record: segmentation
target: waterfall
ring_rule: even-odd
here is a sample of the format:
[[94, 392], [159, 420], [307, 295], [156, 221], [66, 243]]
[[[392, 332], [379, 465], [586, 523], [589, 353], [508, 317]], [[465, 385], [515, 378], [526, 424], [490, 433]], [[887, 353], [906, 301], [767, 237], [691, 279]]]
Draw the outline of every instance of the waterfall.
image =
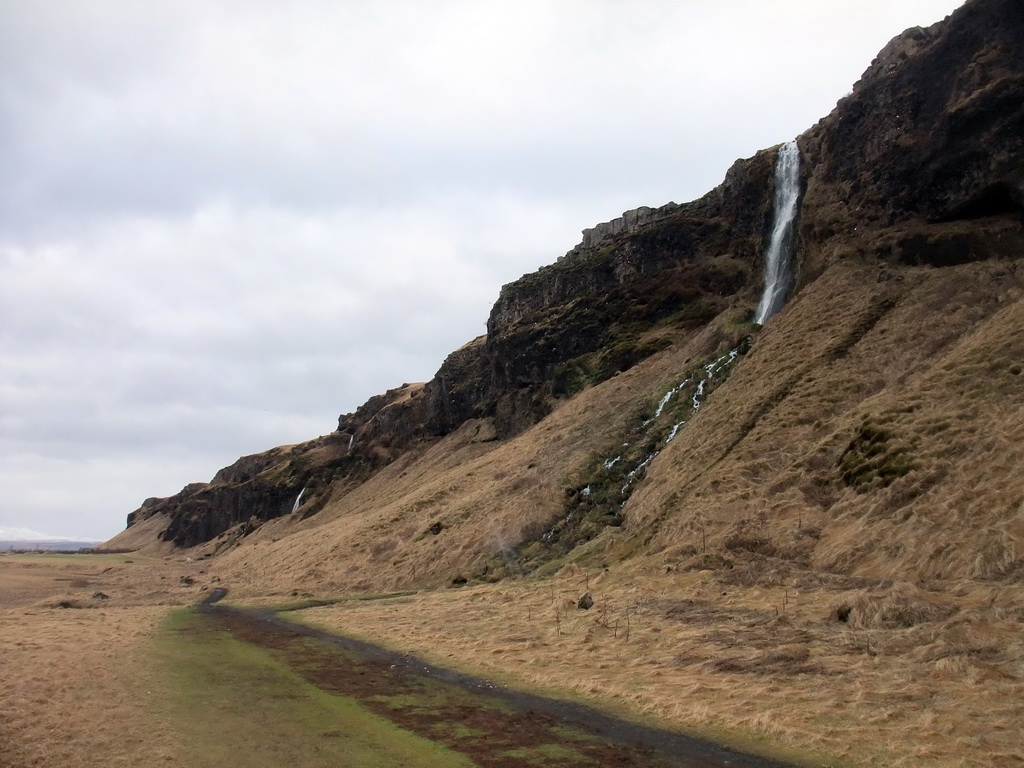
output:
[[301, 504], [301, 500], [306, 488], [304, 487], [299, 493], [294, 502], [292, 510], [293, 515], [298, 510]]
[[797, 205], [800, 192], [799, 175], [799, 150], [795, 140], [784, 144], [779, 150], [775, 168], [774, 223], [769, 246], [765, 255], [765, 282], [764, 291], [756, 311], [754, 322], [762, 325], [781, 309], [793, 284], [792, 253], [794, 221], [797, 213]]

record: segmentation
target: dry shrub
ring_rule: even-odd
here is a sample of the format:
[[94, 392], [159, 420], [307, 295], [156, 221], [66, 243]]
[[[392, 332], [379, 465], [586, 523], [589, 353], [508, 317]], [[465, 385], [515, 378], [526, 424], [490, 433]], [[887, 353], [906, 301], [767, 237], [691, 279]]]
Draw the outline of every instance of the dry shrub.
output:
[[977, 552], [972, 565], [972, 572], [982, 579], [999, 579], [1019, 573], [1024, 569], [1024, 559], [1021, 555], [1021, 550], [1024, 550], [1024, 542], [1015, 541], [1008, 536], [997, 534], [988, 539]]
[[969, 652], [944, 657], [935, 661], [931, 676], [934, 680], [953, 681], [971, 684], [986, 683], [1014, 683], [1019, 680], [1014, 673], [1006, 669], [1006, 664], [998, 659], [991, 661], [986, 661], [984, 657], [991, 654], [977, 654]]
[[538, 540], [552, 527], [553, 521], [536, 519], [526, 522], [521, 526], [518, 538], [518, 543], [526, 543]]
[[880, 593], [859, 592], [833, 604], [830, 611], [830, 618], [858, 629], [880, 628], [891, 629], [911, 627], [928, 622], [941, 621], [952, 615], [955, 611], [949, 607], [940, 603], [923, 591], [909, 583], [901, 582]]
[[666, 560], [678, 560], [683, 558], [690, 557], [697, 554], [699, 550], [697, 546], [690, 544], [683, 544], [666, 548], [664, 555]]
[[734, 563], [732, 560], [714, 552], [706, 552], [706, 553], [689, 557], [679, 563], [676, 569], [682, 572], [696, 570], [727, 570], [734, 567]]
[[735, 673], [789, 676], [800, 674], [815, 674], [821, 671], [819, 667], [809, 662], [811, 655], [808, 646], [800, 644], [777, 647], [773, 650], [743, 657], [739, 656], [723, 657], [707, 661], [704, 666], [708, 671], [723, 673]]
[[832, 480], [831, 474], [827, 471], [818, 471], [807, 475], [798, 488], [804, 498], [809, 504], [814, 505], [826, 510], [836, 503], [840, 494]]
[[934, 678], [946, 680], [970, 680], [975, 670], [972, 660], [968, 656], [961, 655], [939, 659], [935, 663], [935, 667], [932, 675]]
[[648, 604], [652, 612], [667, 619], [699, 625], [712, 624], [722, 615], [722, 609], [708, 602], [699, 600], [667, 598], [655, 598]]
[[786, 561], [756, 557], [748, 561], [736, 565], [731, 569], [719, 573], [719, 581], [724, 584], [736, 586], [754, 586], [767, 587], [778, 586], [788, 583], [794, 570], [793, 566]]
[[102, 600], [79, 595], [72, 595], [66, 594], [51, 597], [36, 603], [34, 607], [42, 609], [83, 609], [96, 608], [100, 607], [104, 604]]
[[737, 533], [732, 535], [725, 539], [724, 544], [725, 548], [732, 552], [740, 552], [745, 551], [756, 555], [769, 556], [775, 555], [776, 547], [768, 537], [762, 536]]

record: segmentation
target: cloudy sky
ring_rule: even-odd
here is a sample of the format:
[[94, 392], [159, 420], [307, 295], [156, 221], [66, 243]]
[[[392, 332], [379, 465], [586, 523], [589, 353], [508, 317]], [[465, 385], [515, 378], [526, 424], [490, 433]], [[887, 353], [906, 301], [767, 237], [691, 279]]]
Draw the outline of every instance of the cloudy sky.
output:
[[339, 415], [389, 387], [430, 378], [449, 352], [480, 333], [501, 285], [556, 259], [579, 241], [580, 230], [634, 207], [693, 200], [720, 182], [732, 161], [796, 136], [830, 111], [885, 43], [903, 28], [936, 22], [959, 5], [958, 0], [776, 0], [664, 1], [554, 0], [332, 0], [0, 0], [0, 525], [103, 540], [123, 529], [124, 516], [149, 496], [166, 496], [247, 454], [331, 432]]

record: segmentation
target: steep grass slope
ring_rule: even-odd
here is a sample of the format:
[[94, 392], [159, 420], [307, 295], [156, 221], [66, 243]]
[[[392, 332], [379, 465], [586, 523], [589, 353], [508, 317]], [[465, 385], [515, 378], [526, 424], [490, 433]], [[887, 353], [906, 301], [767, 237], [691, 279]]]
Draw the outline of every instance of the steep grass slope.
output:
[[[829, 270], [761, 331], [751, 350], [738, 358], [729, 377], [652, 462], [623, 509], [624, 526], [607, 526], [597, 540], [569, 552], [570, 559], [595, 565], [607, 559], [605, 543], [618, 557], [653, 552], [670, 564], [696, 567], [713, 555], [734, 563], [779, 562], [791, 567], [886, 579], [1019, 579], [1024, 570], [1022, 408], [1021, 365], [1024, 360], [1024, 279], [1015, 263], [990, 262], [947, 268], [884, 266], [885, 282], [874, 265], [839, 265]], [[581, 393], [530, 429], [507, 441], [479, 440], [486, 423], [472, 422], [421, 452], [407, 455], [305, 522], [284, 518], [266, 524], [242, 546], [218, 557], [220, 567], [242, 564], [261, 589], [373, 590], [447, 584], [454, 579], [487, 579], [517, 573], [530, 546], [558, 524], [584, 484], [595, 494], [608, 471], [603, 464], [615, 458], [659, 400], [699, 360], [714, 358], [730, 346], [709, 329], [618, 376]]]

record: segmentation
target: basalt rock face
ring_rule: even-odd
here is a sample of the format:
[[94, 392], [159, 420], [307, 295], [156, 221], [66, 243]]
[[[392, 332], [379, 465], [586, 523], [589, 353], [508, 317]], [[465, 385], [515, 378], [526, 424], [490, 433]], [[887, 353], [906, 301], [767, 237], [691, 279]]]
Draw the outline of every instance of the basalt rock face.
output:
[[190, 486], [168, 499], [151, 499], [128, 517], [129, 525], [159, 513], [168, 513], [172, 521], [161, 538], [190, 547], [238, 529], [248, 533], [264, 521], [290, 514], [298, 492], [318, 478], [317, 487], [306, 492], [302, 515], [326, 503], [327, 487], [336, 495], [414, 447], [452, 432], [469, 419], [489, 419], [499, 438], [514, 435], [543, 418], [558, 399], [634, 365], [669, 343], [656, 332], [698, 328], [731, 304], [738, 294], [756, 291], [756, 264], [771, 216], [772, 150], [735, 163], [722, 186], [687, 206], [673, 204], [642, 214], [628, 212], [613, 224], [588, 230], [582, 243], [555, 264], [504, 287], [488, 321], [488, 333], [452, 353], [427, 385], [405, 385], [372, 398], [354, 412], [340, 416], [337, 433], [325, 439], [245, 457], [218, 472], [211, 484]]
[[553, 264], [503, 287], [488, 319], [486, 337], [449, 358], [426, 390], [431, 400], [429, 427], [437, 434], [448, 433], [469, 418], [494, 417], [500, 436], [509, 437], [543, 417], [558, 398], [569, 395], [581, 385], [598, 382], [634, 365], [667, 343], [659, 333], [699, 328], [741, 296], [752, 297], [758, 283], [758, 262], [771, 220], [773, 149], [734, 164], [724, 183], [703, 198], [688, 204], [639, 209], [583, 232], [583, 241]]
[[736, 161], [722, 185], [698, 200], [684, 205], [671, 204], [639, 216], [632, 210], [609, 224], [584, 231], [584, 240], [556, 263], [503, 287], [488, 320], [488, 339], [514, 333], [516, 326], [556, 306], [645, 283], [652, 277], [683, 285], [688, 289], [723, 295], [735, 293], [747, 280], [737, 280], [734, 269], [724, 276], [712, 260], [726, 255], [750, 266], [758, 260], [770, 223], [774, 150], [766, 150], [747, 160]]
[[[504, 287], [488, 319], [488, 333], [451, 354], [421, 393], [389, 406], [396, 427], [387, 438], [391, 448], [408, 446], [425, 437], [448, 434], [470, 418], [493, 418], [500, 437], [512, 436], [545, 416], [557, 400], [585, 384], [598, 382], [626, 369], [658, 350], [666, 343], [657, 333], [698, 328], [731, 304], [740, 295], [752, 298], [757, 288], [760, 253], [770, 225], [774, 150], [767, 150], [733, 165], [723, 184], [704, 197], [688, 204], [639, 209], [583, 232], [583, 241], [557, 262]], [[339, 429], [351, 431], [350, 416], [342, 416]], [[365, 407], [377, 411], [380, 405], [374, 398]]]
[[[242, 458], [217, 473], [212, 482], [190, 484], [177, 494], [166, 498], [150, 498], [128, 516], [128, 527], [158, 514], [167, 514], [170, 522], [159, 538], [184, 547], [192, 547], [231, 534], [237, 537], [253, 531], [266, 521], [294, 512], [301, 517], [307, 517], [321, 510], [332, 494], [356, 486], [383, 463], [376, 455], [349, 450], [350, 439], [340, 432], [301, 444], [281, 447]], [[302, 496], [302, 506], [294, 510], [300, 491]]]
[[445, 434], [469, 418], [486, 417], [494, 409], [488, 408], [488, 365], [486, 355], [487, 340], [485, 336], [480, 336], [448, 356], [435, 376], [425, 387], [424, 395], [425, 423], [430, 434]]
[[[261, 521], [289, 514], [301, 489], [307, 488], [298, 516], [310, 515], [398, 457], [452, 432], [469, 419], [484, 419], [498, 439], [513, 436], [545, 417], [558, 402], [627, 368], [730, 311], [740, 328], [754, 306], [762, 286], [762, 253], [772, 225], [775, 148], [734, 163], [720, 186], [694, 202], [638, 209], [584, 231], [582, 241], [556, 262], [503, 287], [487, 321], [487, 334], [449, 355], [431, 382], [392, 389], [339, 419], [338, 432], [329, 437], [244, 458], [218, 473], [211, 484], [190, 486], [169, 499], [151, 499], [129, 517], [129, 524], [163, 511], [173, 520], [161, 536], [185, 547], [259, 525]], [[803, 190], [796, 241], [798, 293], [838, 261], [865, 260], [940, 267], [984, 259], [1018, 259], [1024, 248], [1024, 14], [1020, 0], [970, 0], [949, 18], [929, 28], [908, 30], [889, 43], [833, 112], [798, 138]]]
[[[870, 251], [905, 262], [947, 265], [953, 261], [987, 257], [996, 241], [1016, 228], [1005, 220], [1020, 221], [1024, 213], [1024, 25], [1024, 10], [1018, 0], [980, 0], [967, 3], [946, 20], [926, 29], [911, 28], [890, 42], [833, 112], [800, 138], [807, 178], [801, 217], [805, 267], [811, 279], [838, 249], [849, 255]], [[961, 220], [971, 220], [970, 237], [964, 227], [940, 227]], [[944, 244], [949, 236], [958, 241]]]
[[[301, 519], [317, 514], [334, 494], [344, 494], [428, 435], [425, 425], [427, 400], [423, 384], [406, 384], [371, 398], [354, 413], [341, 415], [336, 433], [307, 442], [243, 457], [217, 472], [210, 483], [192, 483], [172, 497], [147, 499], [138, 509], [128, 515], [128, 527], [158, 514], [166, 514], [171, 521], [160, 538], [188, 548], [225, 536], [228, 543], [258, 528], [263, 522], [294, 513]], [[294, 507], [302, 491], [301, 506]]]
[[402, 386], [371, 398], [353, 414], [345, 414], [339, 417], [338, 433], [347, 436], [349, 454], [369, 460], [374, 465], [385, 463], [396, 457], [396, 453], [418, 441], [425, 433], [424, 421], [426, 417], [424, 410], [423, 384], [403, 384]]

